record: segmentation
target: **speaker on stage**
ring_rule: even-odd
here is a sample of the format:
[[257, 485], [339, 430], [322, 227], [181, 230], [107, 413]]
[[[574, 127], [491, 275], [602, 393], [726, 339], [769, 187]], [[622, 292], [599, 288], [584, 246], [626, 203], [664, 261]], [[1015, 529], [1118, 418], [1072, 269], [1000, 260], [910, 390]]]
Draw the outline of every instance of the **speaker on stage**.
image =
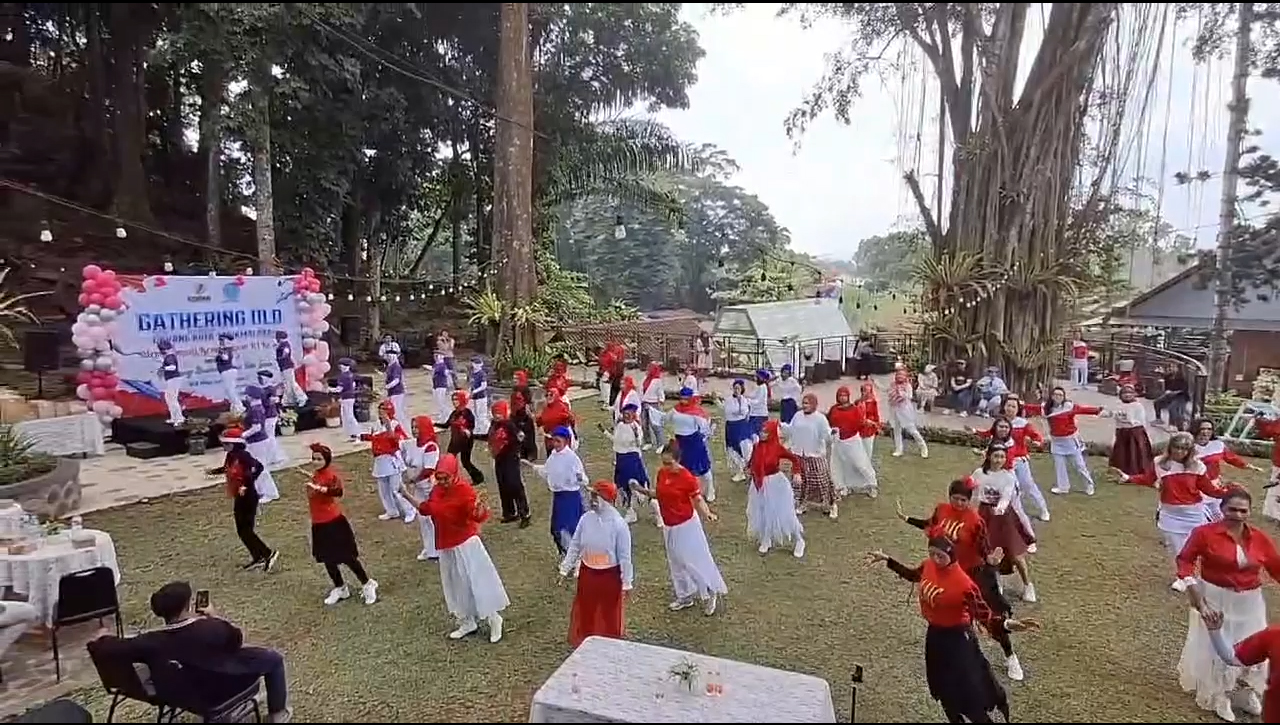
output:
[[348, 347], [355, 347], [360, 344], [361, 330], [361, 318], [358, 316], [351, 315], [341, 317], [340, 322], [340, 340], [342, 345]]
[[56, 370], [60, 368], [60, 340], [57, 332], [53, 330], [34, 329], [25, 331], [22, 344], [24, 371], [36, 373]]

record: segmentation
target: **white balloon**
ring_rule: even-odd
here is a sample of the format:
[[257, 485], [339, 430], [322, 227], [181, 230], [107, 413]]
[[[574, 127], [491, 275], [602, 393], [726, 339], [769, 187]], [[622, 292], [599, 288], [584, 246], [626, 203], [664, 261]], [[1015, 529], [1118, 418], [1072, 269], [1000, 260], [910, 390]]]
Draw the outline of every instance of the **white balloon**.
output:
[[88, 371], [92, 371], [94, 367], [95, 362], [94, 358], [85, 357], [81, 360], [80, 365], [81, 370]]
[[103, 308], [99, 305], [95, 304], [90, 304], [85, 308], [84, 312], [94, 315], [100, 314]]
[[90, 397], [90, 387], [86, 384], [78, 384], [75, 390], [76, 398], [87, 401]]
[[322, 320], [318, 324], [316, 329], [319, 331], [319, 334], [323, 334], [327, 332], [331, 329], [330, 323]]
[[106, 323], [105, 326], [109, 337], [115, 337], [119, 330], [119, 320], [113, 320]]
[[93, 327], [101, 324], [101, 319], [97, 314], [85, 312], [81, 317], [81, 321], [87, 325]]
[[99, 413], [98, 417], [100, 422], [105, 426], [109, 426], [112, 422], [113, 418], [109, 411], [104, 413]]
[[110, 414], [114, 417], [119, 417], [123, 415], [123, 408], [118, 405], [113, 405]]
[[317, 342], [314, 338], [310, 337], [304, 337], [302, 341], [302, 347], [307, 350], [315, 348], [317, 344]]
[[99, 371], [108, 372], [114, 368], [114, 361], [110, 355], [102, 355], [97, 358], [94, 363], [94, 368]]
[[108, 323], [115, 320], [117, 315], [116, 311], [108, 308], [102, 310], [99, 314], [100, 319]]
[[92, 407], [93, 411], [100, 415], [109, 414], [112, 406], [112, 402], [105, 400], [98, 400], [93, 402]]
[[310, 309], [311, 305], [307, 300], [303, 299], [296, 299], [296, 307], [300, 312], [304, 312]]
[[77, 353], [82, 359], [86, 359], [92, 362], [96, 355], [96, 352], [93, 348], [92, 341], [83, 340], [79, 341], [72, 341], [77, 347]]
[[101, 339], [94, 342], [94, 347], [96, 351], [103, 352], [109, 352], [111, 348], [110, 347], [110, 341], [106, 339]]
[[88, 326], [82, 322], [78, 321], [71, 326], [71, 332], [73, 337], [81, 336], [88, 330]]

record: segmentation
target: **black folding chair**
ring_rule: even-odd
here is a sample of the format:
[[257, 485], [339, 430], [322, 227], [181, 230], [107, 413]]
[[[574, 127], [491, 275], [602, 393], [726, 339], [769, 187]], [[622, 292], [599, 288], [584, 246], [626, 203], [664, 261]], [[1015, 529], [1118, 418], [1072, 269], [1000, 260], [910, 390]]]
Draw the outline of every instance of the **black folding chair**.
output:
[[68, 698], [58, 698], [42, 705], [31, 709], [16, 717], [5, 721], [15, 723], [60, 723], [65, 725], [72, 723], [92, 723], [93, 719], [91, 713], [83, 707]]
[[117, 708], [123, 700], [135, 700], [157, 708], [157, 722], [163, 716], [164, 705], [157, 697], [151, 682], [150, 670], [146, 665], [103, 655], [97, 641], [92, 641], [86, 646], [92, 662], [107, 693], [113, 696], [105, 722], [112, 723]]
[[52, 646], [55, 663], [56, 680], [60, 682], [61, 676], [58, 632], [61, 628], [97, 619], [101, 625], [102, 618], [114, 616], [117, 636], [123, 637], [123, 626], [116, 588], [115, 575], [109, 567], [98, 567], [65, 575], [59, 581], [58, 599], [51, 628]]
[[151, 680], [157, 700], [162, 703], [158, 722], [174, 722], [180, 713], [186, 712], [197, 716], [204, 722], [242, 722], [251, 709], [254, 722], [262, 723], [261, 711], [256, 698], [260, 691], [260, 678], [256, 676], [235, 676], [184, 666], [176, 661], [154, 662], [151, 668]]

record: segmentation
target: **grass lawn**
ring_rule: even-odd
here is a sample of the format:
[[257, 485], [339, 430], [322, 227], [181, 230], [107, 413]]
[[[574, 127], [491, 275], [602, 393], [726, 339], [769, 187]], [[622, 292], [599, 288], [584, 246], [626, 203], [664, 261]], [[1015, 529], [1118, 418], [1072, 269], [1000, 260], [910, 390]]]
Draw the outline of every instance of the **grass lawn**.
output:
[[[380, 509], [365, 453], [340, 459], [348, 483], [345, 503], [369, 571], [381, 583], [381, 601], [367, 608], [356, 597], [330, 609], [320, 603], [330, 587], [321, 567], [310, 559], [304, 493], [298, 473], [279, 477], [283, 500], [268, 505], [259, 531], [284, 557], [273, 575], [238, 570], [245, 557], [232, 529], [229, 502], [216, 490], [95, 514], [87, 524], [113, 533], [123, 573], [122, 595], [131, 624], [151, 626], [146, 598], [158, 585], [178, 577], [210, 590], [215, 608], [245, 629], [250, 639], [285, 651], [297, 720], [305, 722], [525, 722], [533, 692], [567, 655], [566, 628], [572, 590], [555, 587], [557, 555], [545, 527], [548, 493], [528, 480], [537, 518], [530, 529], [490, 523], [483, 534], [511, 597], [504, 641], [494, 646], [481, 636], [454, 643], [444, 637], [453, 624], [444, 607], [436, 566], [414, 560], [419, 548], [418, 527], [376, 521]], [[944, 495], [948, 480], [976, 466], [971, 450], [936, 446], [930, 459], [888, 457], [887, 439], [880, 439], [877, 456], [883, 494], [878, 500], [849, 500], [838, 522], [808, 514], [808, 556], [799, 562], [784, 551], [761, 557], [745, 534], [745, 490], [729, 481], [717, 446], [720, 522], [708, 526], [713, 550], [731, 590], [720, 613], [708, 619], [696, 608], [673, 614], [661, 539], [646, 515], [634, 526], [637, 581], [627, 623], [633, 639], [819, 675], [831, 682], [840, 719], [848, 719], [851, 666], [864, 664], [867, 681], [858, 694], [860, 722], [940, 722], [942, 715], [923, 685], [923, 627], [911, 587], [880, 567], [866, 568], [863, 553], [878, 547], [908, 562], [924, 557], [923, 537], [894, 517], [894, 498], [922, 516]], [[1028, 679], [1010, 687], [1015, 719], [1024, 722], [1210, 722], [1178, 689], [1174, 669], [1187, 623], [1183, 600], [1168, 590], [1170, 571], [1153, 524], [1154, 492], [1100, 481], [1097, 496], [1053, 497], [1053, 522], [1040, 525], [1040, 552], [1032, 558], [1040, 604], [1016, 606], [1020, 615], [1041, 619], [1043, 632], [1014, 636]], [[586, 466], [593, 479], [611, 476], [612, 459], [602, 435], [594, 434], [584, 444]], [[80, 694], [101, 721], [108, 700], [99, 689]], [[142, 722], [154, 716], [140, 707], [125, 706], [119, 719]], [[1040, 456], [1034, 470], [1047, 491], [1052, 463]], [[989, 645], [998, 672], [1004, 672], [997, 647]], [[1261, 478], [1250, 474], [1245, 479], [1258, 492]], [[1100, 476], [1103, 460], [1090, 460]]]

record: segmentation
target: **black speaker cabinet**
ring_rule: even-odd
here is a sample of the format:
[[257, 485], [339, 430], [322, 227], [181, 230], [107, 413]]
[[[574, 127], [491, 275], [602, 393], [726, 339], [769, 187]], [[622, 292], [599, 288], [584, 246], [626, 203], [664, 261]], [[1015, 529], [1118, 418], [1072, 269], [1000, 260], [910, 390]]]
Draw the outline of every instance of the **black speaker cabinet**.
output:
[[25, 332], [22, 345], [24, 370], [33, 373], [52, 371], [60, 368], [60, 343], [58, 333], [53, 330], [32, 329]]
[[343, 346], [350, 347], [354, 347], [359, 346], [361, 335], [361, 319], [359, 316], [350, 315], [341, 317], [340, 322], [340, 340]]

